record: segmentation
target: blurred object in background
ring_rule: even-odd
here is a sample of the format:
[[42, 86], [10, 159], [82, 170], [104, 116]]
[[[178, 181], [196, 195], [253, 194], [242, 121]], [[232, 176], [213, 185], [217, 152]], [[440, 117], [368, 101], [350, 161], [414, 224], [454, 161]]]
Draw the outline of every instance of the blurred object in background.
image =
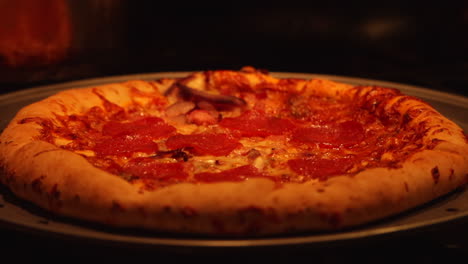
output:
[[32, 0], [2, 0], [0, 3], [0, 16], [2, 19], [0, 26], [0, 60], [1, 66], [13, 68], [47, 66], [62, 61], [69, 50], [71, 41], [71, 27], [70, 14], [67, 4], [62, 0], [44, 0], [40, 1]]
[[123, 1], [119, 0], [19, 0], [0, 0], [0, 84], [4, 87], [21, 87], [27, 85], [46, 83], [109, 74], [116, 68], [111, 65], [118, 65], [116, 56], [117, 52], [121, 58], [125, 55], [121, 53], [126, 44], [125, 32], [127, 24], [124, 14]]

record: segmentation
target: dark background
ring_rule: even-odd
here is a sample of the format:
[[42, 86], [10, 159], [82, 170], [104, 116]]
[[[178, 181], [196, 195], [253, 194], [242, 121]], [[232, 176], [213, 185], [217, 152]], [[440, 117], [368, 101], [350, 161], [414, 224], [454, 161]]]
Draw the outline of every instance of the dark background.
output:
[[[358, 1], [323, 1], [239, 2], [235, 1], [211, 3], [168, 1], [84, 1], [65, 1], [70, 8], [71, 42], [64, 57], [54, 61], [41, 61], [40, 56], [24, 60], [22, 64], [13, 65], [3, 58], [0, 49], [0, 94], [35, 86], [89, 78], [137, 73], [223, 69], [236, 70], [248, 65], [272, 71], [315, 73], [359, 77], [411, 84], [451, 93], [468, 96], [468, 2], [448, 1]], [[466, 220], [396, 236], [316, 247], [312, 246], [211, 252], [169, 251], [146, 248], [127, 248], [114, 245], [76, 241], [8, 228], [0, 229], [1, 255], [28, 260], [62, 260], [66, 257], [85, 262], [97, 256], [101, 259], [129, 261], [143, 256], [160, 262], [165, 256], [177, 260], [237, 263], [243, 261], [273, 261], [287, 262], [302, 259], [313, 261], [339, 263], [346, 261], [371, 263], [378, 262], [438, 263], [468, 256], [468, 232]]]
[[246, 65], [273, 71], [316, 73], [359, 77], [398, 82], [466, 95], [468, 82], [468, 2], [464, 1], [304, 1], [230, 1], [211, 3], [196, 1], [165, 1], [84, 0], [80, 1], [66, 1], [70, 11], [71, 33], [71, 42], [66, 54], [60, 61], [39, 64], [37, 59], [14, 66], [2, 62], [0, 49], [0, 83], [3, 92], [35, 85], [94, 77], [146, 72], [207, 70], [212, 69], [238, 69]]

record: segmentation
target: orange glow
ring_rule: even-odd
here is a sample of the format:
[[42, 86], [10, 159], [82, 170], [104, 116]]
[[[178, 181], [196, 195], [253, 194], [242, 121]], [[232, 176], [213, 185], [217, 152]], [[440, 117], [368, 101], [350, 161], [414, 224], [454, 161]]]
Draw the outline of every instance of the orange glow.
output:
[[71, 27], [69, 10], [64, 0], [17, 0], [13, 1], [7, 0], [0, 0], [0, 65], [5, 65], [9, 67], [34, 66], [41, 66], [56, 63], [64, 59], [71, 43]]

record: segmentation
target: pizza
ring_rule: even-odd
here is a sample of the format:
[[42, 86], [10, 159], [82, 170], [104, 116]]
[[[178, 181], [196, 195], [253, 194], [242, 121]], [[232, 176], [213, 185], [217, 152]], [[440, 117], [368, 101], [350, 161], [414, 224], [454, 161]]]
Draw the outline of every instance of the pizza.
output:
[[323, 79], [275, 78], [266, 71], [244, 66], [241, 70], [211, 70], [191, 73], [181, 78], [164, 78], [150, 81], [136, 80], [63, 91], [21, 109], [0, 135], [1, 182], [16, 195], [58, 215], [102, 224], [106, 226], [136, 228], [173, 233], [238, 236], [264, 235], [337, 230], [364, 225], [421, 205], [465, 185], [468, 181], [468, 140], [462, 129], [425, 102], [394, 89], [376, 86], [359, 86]]

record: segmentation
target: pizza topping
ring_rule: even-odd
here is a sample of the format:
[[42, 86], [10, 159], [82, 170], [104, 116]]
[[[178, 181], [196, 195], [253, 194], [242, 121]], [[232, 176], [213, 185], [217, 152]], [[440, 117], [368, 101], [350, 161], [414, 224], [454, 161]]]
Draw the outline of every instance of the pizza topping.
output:
[[255, 167], [251, 165], [247, 165], [219, 172], [208, 172], [195, 174], [195, 180], [201, 182], [211, 182], [234, 181], [241, 181], [245, 180], [249, 178], [254, 178], [263, 177], [267, 178], [268, 176], [261, 172]]
[[177, 102], [168, 107], [165, 111], [167, 116], [172, 117], [188, 113], [190, 111], [195, 108], [195, 103], [188, 101], [180, 101], [178, 102]]
[[186, 116], [189, 123], [192, 123], [198, 125], [212, 125], [217, 123], [218, 121], [218, 115], [220, 115], [216, 112], [212, 112], [205, 110], [198, 109], [192, 111]]
[[288, 114], [297, 119], [301, 119], [308, 118], [312, 113], [311, 104], [309, 104], [307, 98], [298, 94], [294, 94], [290, 96], [289, 97], [287, 102], [288, 110], [287, 114]]
[[184, 163], [182, 162], [164, 163], [152, 158], [136, 158], [129, 161], [123, 168], [123, 173], [128, 174], [135, 178], [154, 180], [182, 180], [188, 178], [188, 173], [184, 169]]
[[365, 132], [362, 126], [358, 122], [354, 121], [344, 121], [346, 122], [330, 124], [319, 126], [314, 126], [301, 128], [295, 131], [293, 135], [293, 140], [297, 142], [304, 143], [315, 143], [320, 144], [321, 147], [333, 147], [342, 145], [345, 146], [350, 146], [358, 144], [365, 139]]
[[247, 158], [252, 161], [256, 159], [261, 156], [261, 152], [256, 149], [250, 149], [246, 154]]
[[344, 174], [350, 169], [352, 168], [355, 162], [352, 158], [345, 158], [347, 157], [330, 159], [319, 158], [314, 156], [312, 157], [308, 157], [296, 159], [289, 160], [288, 163], [289, 166], [293, 171], [310, 179], [326, 180], [328, 177], [337, 175]]
[[179, 82], [176, 84], [180, 89], [182, 97], [186, 98], [186, 99], [194, 101], [207, 101], [219, 106], [220, 108], [225, 107], [230, 105], [233, 106], [241, 106], [245, 105], [245, 101], [239, 98], [233, 96], [227, 95], [216, 94], [204, 91], [191, 88]]
[[284, 104], [285, 104], [284, 114], [295, 119], [313, 123], [313, 124], [336, 123], [341, 122], [345, 119], [354, 119], [354, 115], [363, 111], [352, 104], [346, 102], [338, 101], [334, 98], [320, 97], [312, 95], [302, 94], [290, 94], [288, 97]]
[[132, 156], [135, 152], [152, 153], [158, 150], [158, 145], [149, 137], [138, 135], [123, 135], [123, 136], [103, 138], [97, 142], [93, 149], [97, 156], [109, 156], [113, 155], [118, 156]]
[[174, 149], [176, 150], [163, 151], [159, 151], [153, 156], [151, 157], [158, 158], [170, 158], [174, 159], [178, 161], [188, 161], [191, 157], [191, 155], [181, 149]]
[[165, 123], [161, 118], [155, 117], [148, 117], [140, 119], [130, 122], [116, 122], [112, 121], [105, 124], [103, 128], [102, 134], [105, 136], [134, 136], [149, 137], [155, 139], [166, 137], [171, 134], [175, 133], [175, 128]]
[[[348, 97], [323, 96], [298, 87], [300, 80], [271, 82], [266, 79], [259, 79], [252, 83], [244, 76], [222, 71], [176, 80], [163, 95], [157, 93], [155, 97], [165, 99], [156, 107], [147, 106], [152, 92], [139, 93], [135, 88], [131, 96], [147, 98], [123, 107], [109, 101], [97, 91], [93, 91], [102, 99], [102, 105], [93, 107], [82, 115], [57, 116], [55, 122], [40, 118], [23, 119], [20, 123], [35, 122], [43, 127], [42, 139], [86, 157], [95, 166], [128, 179], [161, 172], [161, 179], [167, 180], [170, 176], [190, 182], [194, 175], [205, 181], [230, 180], [240, 180], [267, 174], [282, 182], [298, 182], [315, 179], [322, 180], [338, 175], [354, 173], [365, 168], [382, 167], [395, 167], [415, 151], [428, 146], [422, 144], [423, 126], [410, 130], [406, 128], [418, 114], [409, 110], [406, 116], [400, 117], [396, 108], [408, 99], [395, 92], [377, 87], [355, 87]], [[190, 175], [172, 173], [172, 169], [180, 166], [191, 167]], [[391, 99], [396, 100], [386, 112], [384, 106]], [[432, 174], [437, 183], [438, 174], [435, 169]]]
[[148, 117], [129, 122], [118, 122], [112, 121], [105, 124], [102, 130], [102, 137], [96, 139], [96, 143], [93, 149], [97, 156], [108, 156], [112, 155], [119, 156], [132, 156], [135, 152], [152, 153], [158, 150], [158, 145], [153, 141], [155, 140], [172, 134], [175, 132], [175, 128], [166, 124], [162, 119], [154, 117]]
[[249, 137], [266, 137], [272, 135], [280, 135], [292, 131], [295, 127], [294, 123], [287, 119], [283, 119], [276, 117], [270, 117], [264, 112], [260, 110], [250, 110], [243, 113], [238, 117], [230, 118], [225, 118], [220, 122], [220, 126], [228, 128], [228, 129], [238, 131], [242, 136]]
[[194, 134], [186, 135], [178, 134], [169, 138], [166, 142], [166, 146], [170, 149], [181, 149], [183, 148], [197, 155], [204, 155], [223, 156], [228, 155], [232, 151], [237, 148], [241, 146], [241, 145], [236, 139], [231, 136], [226, 134], [208, 133], [203, 133], [199, 134]]

